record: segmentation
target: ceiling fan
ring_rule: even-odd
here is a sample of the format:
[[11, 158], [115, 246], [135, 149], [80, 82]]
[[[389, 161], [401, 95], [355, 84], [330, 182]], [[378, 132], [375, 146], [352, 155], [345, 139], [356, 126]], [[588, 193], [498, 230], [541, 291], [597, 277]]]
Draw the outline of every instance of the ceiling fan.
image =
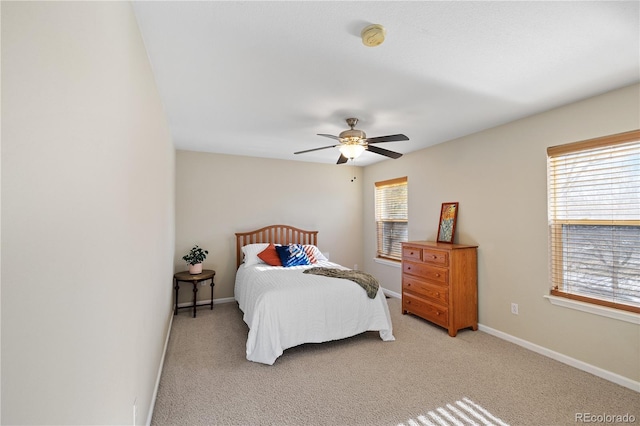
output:
[[354, 128], [358, 121], [358, 118], [347, 118], [346, 121], [351, 128], [342, 132], [337, 136], [326, 134], [318, 134], [318, 135], [337, 140], [341, 143], [302, 151], [295, 152], [294, 154], [299, 154], [336, 147], [339, 147], [340, 152], [340, 156], [336, 164], [341, 164], [345, 163], [350, 159], [352, 160], [356, 158], [366, 150], [378, 154], [394, 159], [400, 158], [402, 154], [375, 146], [370, 144], [409, 140], [409, 138], [403, 134], [399, 134], [377, 137], [367, 138], [365, 132]]

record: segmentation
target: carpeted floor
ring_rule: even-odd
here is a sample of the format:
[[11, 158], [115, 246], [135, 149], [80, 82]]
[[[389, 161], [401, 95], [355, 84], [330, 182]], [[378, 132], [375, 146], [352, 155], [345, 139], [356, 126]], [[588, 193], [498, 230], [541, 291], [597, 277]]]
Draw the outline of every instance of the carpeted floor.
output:
[[201, 307], [195, 320], [187, 310], [182, 310], [174, 320], [152, 421], [153, 425], [462, 425], [470, 424], [563, 425], [582, 423], [579, 419], [599, 420], [596, 416], [631, 415], [640, 425], [640, 394], [479, 331], [463, 330], [453, 339], [444, 330], [416, 317], [401, 314], [399, 299], [388, 299], [396, 342], [382, 342], [377, 332], [369, 332], [344, 340], [319, 344], [309, 344], [289, 349], [271, 367], [245, 360], [245, 343], [248, 330], [236, 303], [215, 305], [213, 311]]

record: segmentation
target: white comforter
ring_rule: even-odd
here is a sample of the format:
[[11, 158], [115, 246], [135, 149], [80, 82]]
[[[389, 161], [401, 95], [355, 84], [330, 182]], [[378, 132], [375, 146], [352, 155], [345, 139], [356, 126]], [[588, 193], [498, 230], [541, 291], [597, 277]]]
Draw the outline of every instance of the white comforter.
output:
[[345, 279], [333, 278], [302, 273], [304, 269], [320, 266], [338, 268], [344, 268], [334, 263], [325, 261], [309, 266], [277, 267], [260, 264], [246, 267], [243, 263], [236, 272], [235, 297], [244, 314], [243, 319], [250, 329], [246, 345], [246, 356], [248, 360], [272, 365], [285, 349], [305, 343], [318, 343], [350, 337], [368, 331], [379, 331], [381, 339], [385, 341], [395, 340], [392, 331], [392, 324], [386, 299], [381, 288], [374, 299], [368, 298], [364, 289], [354, 282]]

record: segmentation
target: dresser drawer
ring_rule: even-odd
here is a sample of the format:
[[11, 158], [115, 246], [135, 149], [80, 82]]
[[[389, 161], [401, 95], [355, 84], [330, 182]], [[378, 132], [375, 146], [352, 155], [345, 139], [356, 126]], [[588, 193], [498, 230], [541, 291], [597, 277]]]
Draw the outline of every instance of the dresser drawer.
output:
[[404, 274], [402, 280], [403, 288], [403, 292], [409, 292], [444, 305], [448, 305], [448, 287], [426, 282]]
[[448, 269], [440, 268], [428, 264], [406, 261], [402, 262], [403, 273], [418, 276], [422, 278], [444, 284], [448, 284], [448, 276], [449, 272]]
[[403, 247], [402, 251], [402, 255], [403, 259], [410, 260], [415, 260], [420, 261], [421, 259], [422, 248], [410, 247]]
[[422, 249], [422, 261], [442, 266], [449, 266], [449, 253], [445, 251], [436, 250], [430, 249]]
[[421, 317], [444, 327], [448, 327], [448, 309], [429, 302], [406, 292], [403, 292], [403, 310]]

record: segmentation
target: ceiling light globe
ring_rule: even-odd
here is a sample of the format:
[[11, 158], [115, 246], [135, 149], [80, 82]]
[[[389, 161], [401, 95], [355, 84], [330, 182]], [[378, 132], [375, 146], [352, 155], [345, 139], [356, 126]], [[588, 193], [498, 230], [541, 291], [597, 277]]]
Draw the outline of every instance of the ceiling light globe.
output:
[[361, 155], [365, 150], [365, 146], [358, 144], [344, 144], [339, 147], [340, 153], [345, 157], [349, 159], [354, 159]]

